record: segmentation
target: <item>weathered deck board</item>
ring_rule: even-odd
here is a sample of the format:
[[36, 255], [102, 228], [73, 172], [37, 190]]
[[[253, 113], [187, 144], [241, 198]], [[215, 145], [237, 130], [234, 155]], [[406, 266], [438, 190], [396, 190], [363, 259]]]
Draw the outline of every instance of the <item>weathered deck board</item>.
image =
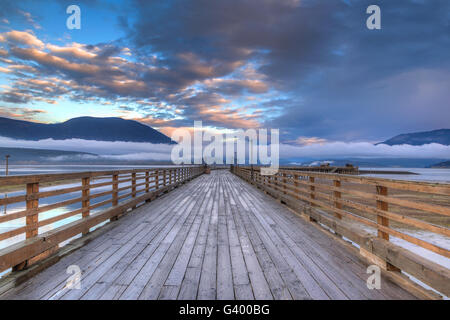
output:
[[[56, 264], [0, 297], [2, 299], [413, 299], [414, 297], [386, 279], [382, 280], [382, 290], [369, 290], [366, 286], [366, 267], [356, 256], [323, 232], [296, 216], [277, 201], [225, 170], [204, 175], [137, 209], [122, 218], [117, 226], [101, 235], [76, 252], [63, 258]], [[78, 265], [82, 271], [81, 290], [72, 290], [65, 287], [69, 276], [66, 272], [69, 265]]]

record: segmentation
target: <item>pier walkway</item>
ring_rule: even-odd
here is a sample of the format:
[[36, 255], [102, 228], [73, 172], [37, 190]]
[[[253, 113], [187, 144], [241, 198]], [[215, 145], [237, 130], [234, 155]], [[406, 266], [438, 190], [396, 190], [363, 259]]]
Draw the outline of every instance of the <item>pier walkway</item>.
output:
[[[88, 243], [23, 283], [4, 293], [1, 299], [414, 299], [415, 297], [383, 276], [380, 290], [368, 290], [366, 283], [369, 276], [366, 272], [367, 266], [357, 255], [318, 227], [295, 214], [277, 200], [227, 170], [218, 170], [208, 174], [203, 174], [121, 217]], [[69, 265], [79, 267], [81, 271], [80, 289], [69, 289], [67, 285]]]

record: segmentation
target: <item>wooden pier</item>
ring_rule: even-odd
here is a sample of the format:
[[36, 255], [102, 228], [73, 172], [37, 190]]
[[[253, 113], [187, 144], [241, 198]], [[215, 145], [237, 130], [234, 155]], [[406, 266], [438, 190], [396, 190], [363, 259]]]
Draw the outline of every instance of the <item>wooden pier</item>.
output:
[[[276, 176], [262, 176], [259, 171], [234, 167], [229, 170], [215, 170], [205, 176], [203, 167], [151, 169], [0, 178], [1, 183], [26, 185], [26, 195], [0, 199], [0, 204], [26, 201], [26, 210], [0, 216], [0, 223], [26, 217], [25, 227], [0, 234], [0, 240], [25, 232], [26, 239], [0, 250], [0, 271], [12, 268], [12, 272], [0, 281], [0, 299], [416, 299], [438, 299], [439, 295], [412, 282], [404, 273], [414, 276], [444, 295], [449, 296], [449, 270], [389, 242], [389, 235], [400, 236], [389, 224], [389, 219], [400, 220], [397, 214], [390, 211], [385, 203], [397, 201], [396, 205], [411, 205], [413, 201], [388, 196], [385, 187], [405, 188], [406, 184], [397, 184], [391, 180], [281, 170]], [[376, 209], [364, 208], [380, 217], [372, 226], [379, 228], [379, 235], [369, 235], [347, 222], [347, 207], [354, 201], [345, 199], [344, 191], [354, 192], [343, 186], [349, 179], [362, 179], [356, 181], [382, 190], [372, 199], [378, 203]], [[39, 183], [57, 180], [81, 179], [81, 186], [39, 192]], [[449, 196], [450, 185], [418, 184], [407, 185], [409, 190]], [[381, 266], [381, 289], [369, 289], [366, 282], [369, 275], [366, 271], [369, 263]], [[39, 212], [67, 205], [71, 201], [82, 207], [45, 220], [39, 220]], [[38, 199], [78, 191], [82, 197], [41, 207]], [[404, 217], [405, 222], [448, 236], [448, 228]], [[326, 212], [328, 204], [320, 199], [324, 195], [320, 181], [326, 177], [335, 182], [328, 186], [332, 192], [330, 214]], [[80, 289], [71, 289], [68, 283], [70, 265], [81, 269]], [[80, 218], [41, 234], [38, 228], [81, 213]], [[425, 204], [420, 209], [449, 216], [449, 207]], [[448, 258], [448, 250], [432, 244], [426, 248]], [[111, 191], [95, 192], [96, 188], [111, 186]], [[94, 203], [101, 196], [112, 196], [106, 201]], [[77, 235], [82, 235], [64, 246], [59, 245]], [[110, 207], [93, 213], [102, 204]], [[111, 221], [96, 229], [92, 228], [106, 221]], [[418, 240], [415, 245], [427, 246]]]
[[283, 166], [279, 169], [293, 171], [311, 172], [315, 172], [326, 173], [356, 175], [360, 174], [359, 169], [359, 168], [350, 164], [349, 164], [345, 166], [332, 166], [328, 164], [323, 164], [319, 166]]

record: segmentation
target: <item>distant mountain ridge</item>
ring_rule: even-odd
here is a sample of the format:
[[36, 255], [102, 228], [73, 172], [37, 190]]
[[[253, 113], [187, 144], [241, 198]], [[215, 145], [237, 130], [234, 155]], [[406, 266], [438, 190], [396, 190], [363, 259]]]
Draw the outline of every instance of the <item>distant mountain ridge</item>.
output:
[[424, 168], [433, 167], [437, 164], [444, 164], [449, 159], [429, 158], [360, 158], [351, 157], [343, 159], [327, 158], [314, 159], [300, 158], [280, 159], [280, 164], [283, 165], [293, 164], [304, 165], [310, 165], [313, 163], [316, 165], [327, 162], [334, 166], [344, 166], [349, 163], [355, 166], [369, 168], [373, 168], [377, 167], [384, 168]]
[[167, 136], [149, 126], [145, 125], [133, 120], [129, 120], [113, 117], [107, 118], [85, 117], [74, 118], [61, 123], [51, 124], [37, 123], [0, 117], [0, 136], [16, 139], [37, 141], [44, 139], [64, 140], [69, 139], [78, 139], [104, 141], [144, 142], [158, 144], [171, 144], [175, 143]]
[[436, 143], [444, 145], [450, 145], [450, 129], [440, 129], [431, 131], [402, 134], [396, 136], [383, 142], [378, 143], [376, 144], [398, 145], [405, 144], [418, 146], [417, 145], [429, 144], [432, 143]]
[[450, 168], [450, 161], [445, 161], [443, 162], [437, 163], [433, 165], [429, 166], [429, 168]]
[[77, 157], [81, 158], [87, 156], [95, 157], [98, 155], [91, 153], [82, 152], [74, 151], [67, 151], [47, 149], [20, 148], [12, 148], [0, 147], [0, 160], [4, 162], [4, 156], [10, 155], [10, 163], [16, 163], [22, 161], [38, 161], [47, 160], [51, 158], [64, 157], [71, 157], [69, 158]]

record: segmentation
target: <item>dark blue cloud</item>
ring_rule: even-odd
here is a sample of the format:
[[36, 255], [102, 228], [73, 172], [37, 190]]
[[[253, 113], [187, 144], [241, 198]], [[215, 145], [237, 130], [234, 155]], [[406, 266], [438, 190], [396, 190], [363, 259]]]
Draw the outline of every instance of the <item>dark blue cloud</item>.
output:
[[[135, 45], [143, 51], [147, 50], [164, 56], [171, 68], [183, 70], [176, 54], [183, 52], [193, 52], [205, 61], [231, 65], [236, 62], [259, 59], [263, 61], [258, 70], [265, 75], [272, 86], [289, 99], [283, 103], [284, 113], [275, 120], [267, 121], [267, 125], [281, 128], [293, 137], [301, 135], [325, 137], [331, 139], [379, 139], [404, 131], [431, 129], [447, 126], [450, 116], [449, 93], [440, 86], [449, 83], [450, 29], [449, 24], [450, 2], [443, 0], [421, 1], [406, 0], [378, 2], [382, 13], [382, 30], [368, 30], [365, 25], [367, 17], [366, 9], [374, 1], [271, 1], [267, 0], [243, 1], [182, 1], [175, 0], [160, 2], [134, 1], [140, 13], [138, 20], [130, 29]], [[198, 75], [181, 72], [178, 79], [203, 80]], [[280, 106], [277, 98], [273, 103], [265, 102], [266, 106]], [[220, 77], [234, 71], [225, 67]]]
[[[318, 137], [330, 140], [383, 140], [399, 133], [448, 127], [450, 92], [450, 2], [446, 0], [404, 0], [388, 1], [356, 0], [183, 0], [147, 1], [141, 0], [108, 2], [99, 0], [80, 2], [93, 12], [113, 14], [125, 36], [105, 35], [104, 43], [85, 43], [88, 51], [99, 47], [98, 57], [89, 62], [99, 70], [93, 74], [80, 67], [62, 65], [50, 57], [39, 60], [22, 48], [10, 48], [11, 56], [36, 67], [35, 77], [56, 75], [71, 81], [72, 101], [92, 99], [122, 99], [130, 105], [122, 111], [139, 111], [145, 119], [167, 120], [166, 124], [172, 126], [192, 125], [193, 120], [203, 120], [208, 124], [220, 127], [236, 127], [256, 124], [282, 129], [283, 139], [291, 142], [299, 137]], [[66, 95], [63, 89], [46, 93], [28, 83], [26, 87], [5, 93], [0, 100], [12, 103], [25, 103], [37, 97], [51, 99], [51, 94]], [[366, 29], [366, 7], [377, 3], [381, 8], [382, 30]], [[123, 65], [111, 60], [125, 47], [131, 48], [130, 62]], [[13, 1], [2, 1], [2, 15], [17, 14], [17, 8]], [[63, 56], [71, 63], [81, 62], [81, 58], [62, 52], [54, 52], [54, 56]], [[165, 103], [179, 112], [154, 111], [156, 105]], [[122, 85], [105, 80], [114, 77], [137, 85]], [[24, 9], [30, 1], [23, 1], [19, 6]], [[70, 3], [65, 0], [58, 3], [63, 7]], [[147, 100], [139, 105], [138, 100]]]

